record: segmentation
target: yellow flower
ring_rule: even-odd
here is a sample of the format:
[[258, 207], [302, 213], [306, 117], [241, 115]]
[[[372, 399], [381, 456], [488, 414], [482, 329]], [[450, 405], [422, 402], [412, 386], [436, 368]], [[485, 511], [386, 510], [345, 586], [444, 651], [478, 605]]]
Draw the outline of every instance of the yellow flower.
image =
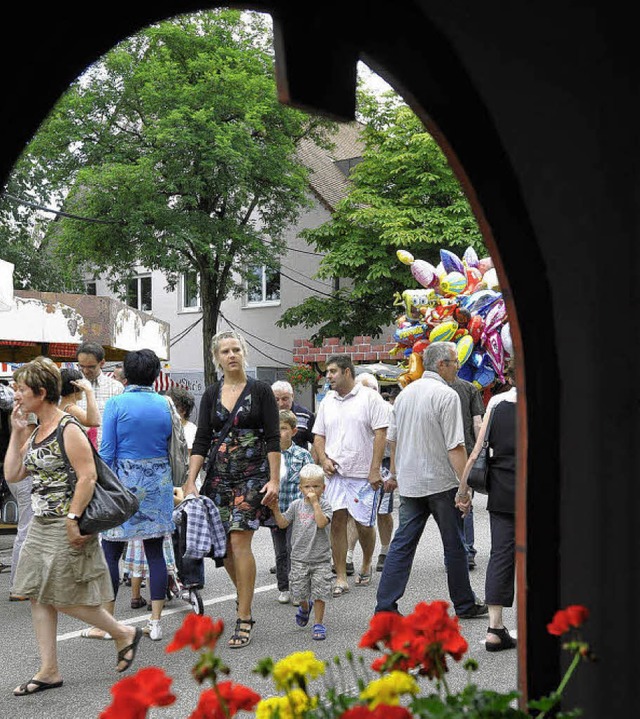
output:
[[277, 688], [286, 690], [295, 684], [307, 679], [307, 678], [314, 679], [324, 673], [325, 669], [324, 662], [317, 659], [312, 651], [304, 651], [291, 654], [276, 663], [273, 669], [272, 675]]
[[374, 710], [379, 704], [390, 705], [399, 705], [399, 696], [408, 693], [413, 694], [417, 694], [419, 690], [416, 680], [410, 675], [401, 671], [393, 671], [388, 674], [383, 676], [379, 679], [371, 681], [365, 689], [361, 692], [360, 698], [369, 702], [369, 709]]
[[299, 719], [306, 710], [313, 709], [317, 706], [317, 697], [311, 698], [302, 690], [297, 688], [292, 690], [285, 696], [270, 697], [261, 701], [256, 708], [256, 719]]

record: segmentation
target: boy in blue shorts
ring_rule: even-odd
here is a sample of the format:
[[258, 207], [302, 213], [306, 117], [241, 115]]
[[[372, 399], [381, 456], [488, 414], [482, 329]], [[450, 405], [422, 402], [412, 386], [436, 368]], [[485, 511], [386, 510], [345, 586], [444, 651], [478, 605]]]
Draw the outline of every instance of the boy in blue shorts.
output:
[[326, 639], [326, 628], [323, 622], [326, 602], [331, 596], [332, 586], [330, 524], [333, 512], [329, 503], [323, 496], [325, 481], [324, 471], [319, 465], [307, 464], [300, 471], [300, 491], [304, 498], [294, 500], [285, 512], [281, 512], [276, 501], [271, 507], [278, 527], [282, 529], [291, 527], [291, 568], [289, 578], [292, 599], [300, 603], [296, 615], [296, 623], [303, 628], [308, 624], [312, 608], [314, 612], [313, 640], [322, 640]]

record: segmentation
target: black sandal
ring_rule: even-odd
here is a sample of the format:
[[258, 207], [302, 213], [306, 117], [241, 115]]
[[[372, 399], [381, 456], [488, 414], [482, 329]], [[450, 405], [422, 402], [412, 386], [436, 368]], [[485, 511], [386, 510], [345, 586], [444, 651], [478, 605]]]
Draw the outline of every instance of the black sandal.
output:
[[495, 643], [485, 642], [486, 651], [495, 652], [517, 647], [517, 640], [512, 637], [511, 636], [506, 628], [496, 629], [488, 627], [487, 632], [488, 634], [492, 634], [499, 637], [500, 641]]
[[[242, 648], [247, 646], [250, 642], [252, 629], [255, 622], [253, 619], [245, 619], [237, 618], [234, 632], [229, 640], [228, 645], [230, 649]], [[248, 629], [242, 626], [243, 625], [247, 625]]]
[[[135, 658], [138, 646], [143, 635], [143, 631], [140, 627], [136, 627], [134, 638], [131, 644], [125, 647], [117, 653], [117, 672], [122, 673], [130, 668]], [[121, 668], [118, 668], [121, 662], [125, 662], [125, 666]], [[125, 655], [131, 651], [131, 657], [127, 658]]]

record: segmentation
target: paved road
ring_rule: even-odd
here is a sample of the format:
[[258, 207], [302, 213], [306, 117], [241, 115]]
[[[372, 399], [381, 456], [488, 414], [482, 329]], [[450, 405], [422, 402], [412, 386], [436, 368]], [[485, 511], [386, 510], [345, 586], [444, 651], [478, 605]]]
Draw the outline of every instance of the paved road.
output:
[[[115, 650], [112, 642], [82, 639], [79, 635], [82, 623], [61, 615], [58, 629], [59, 655], [65, 687], [29, 697], [15, 698], [10, 694], [14, 687], [31, 676], [38, 664], [36, 645], [32, 630], [28, 603], [7, 602], [9, 583], [8, 572], [0, 573], [0, 605], [2, 628], [2, 676], [0, 694], [0, 719], [96, 719], [110, 701], [109, 689], [115, 679]], [[316, 642], [311, 639], [310, 625], [305, 629], [298, 628], [294, 620], [294, 607], [277, 603], [277, 589], [269, 568], [273, 563], [273, 551], [269, 531], [261, 528], [253, 539], [258, 568], [254, 616], [256, 622], [252, 643], [242, 650], [231, 650], [221, 643], [221, 656], [231, 668], [230, 679], [252, 687], [264, 697], [273, 693], [272, 684], [252, 673], [259, 659], [268, 656], [278, 659], [293, 651], [313, 650], [320, 659], [343, 658], [348, 648], [364, 656], [368, 665], [375, 653], [356, 650], [358, 640], [367, 627], [374, 607], [377, 574], [370, 588], [353, 587], [347, 595], [329, 602], [326, 615], [328, 634], [326, 642]], [[154, 642], [144, 639], [139, 652], [136, 667], [160, 665], [174, 678], [173, 689], [179, 700], [171, 707], [155, 710], [151, 716], [163, 719], [186, 719], [197, 703], [199, 689], [189, 675], [195, 656], [188, 650], [171, 654], [163, 652], [168, 640]], [[431, 518], [421, 542], [407, 592], [399, 609], [406, 614], [421, 600], [448, 599], [441, 543], [435, 524]], [[483, 643], [487, 621], [483, 619], [461, 621], [463, 633], [469, 642], [469, 656], [479, 660], [480, 668], [473, 678], [481, 686], [505, 692], [516, 687], [516, 653], [511, 651], [488, 655]], [[230, 629], [234, 619], [234, 589], [225, 572], [208, 562], [206, 586], [203, 592], [207, 613], [224, 619]], [[476, 499], [475, 518], [478, 568], [471, 574], [472, 587], [482, 598], [489, 545], [488, 515], [485, 508], [486, 497]], [[188, 606], [175, 600], [167, 606], [163, 619], [165, 638], [173, 635], [188, 610]], [[143, 626], [148, 613], [129, 609], [129, 590], [125, 587], [118, 596], [117, 615], [127, 623]], [[460, 665], [450, 666], [448, 681], [453, 689], [462, 688], [467, 676]], [[0, 561], [9, 562], [12, 537], [1, 536], [0, 541]], [[506, 610], [505, 622], [509, 628], [515, 627], [515, 610]], [[346, 688], [354, 685], [353, 676], [344, 677]]]

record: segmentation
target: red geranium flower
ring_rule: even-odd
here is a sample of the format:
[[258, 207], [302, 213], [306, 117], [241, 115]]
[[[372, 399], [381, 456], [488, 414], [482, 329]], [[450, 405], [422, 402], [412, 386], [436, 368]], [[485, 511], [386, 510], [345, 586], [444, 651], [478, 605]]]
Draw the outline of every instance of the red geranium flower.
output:
[[376, 649], [379, 643], [387, 644], [402, 626], [402, 622], [403, 618], [398, 614], [394, 612], [379, 612], [373, 616], [370, 622], [369, 628], [361, 638], [361, 639], [358, 647]]
[[371, 711], [367, 706], [355, 706], [345, 711], [340, 717], [340, 719], [412, 719], [412, 714], [406, 708], [399, 706], [393, 706], [381, 704]]
[[219, 619], [215, 621], [209, 616], [191, 613], [186, 616], [180, 629], [175, 633], [173, 641], [165, 648], [166, 653], [174, 652], [189, 646], [195, 651], [205, 647], [211, 650], [215, 649], [217, 641], [222, 634], [224, 627], [223, 621]]
[[215, 687], [201, 693], [198, 705], [189, 719], [229, 719], [241, 710], [251, 711], [262, 697], [246, 686], [227, 681], [215, 685]]
[[560, 636], [568, 632], [571, 627], [578, 628], [587, 620], [589, 613], [587, 608], [582, 605], [569, 605], [566, 609], [557, 611], [552, 620], [547, 626], [547, 631], [553, 635]]
[[155, 706], [167, 706], [173, 704], [177, 698], [168, 690], [173, 680], [161, 669], [154, 667], [142, 668], [135, 674], [121, 680], [112, 686], [111, 691], [115, 701], [101, 713], [100, 719], [144, 719], [149, 708]]

